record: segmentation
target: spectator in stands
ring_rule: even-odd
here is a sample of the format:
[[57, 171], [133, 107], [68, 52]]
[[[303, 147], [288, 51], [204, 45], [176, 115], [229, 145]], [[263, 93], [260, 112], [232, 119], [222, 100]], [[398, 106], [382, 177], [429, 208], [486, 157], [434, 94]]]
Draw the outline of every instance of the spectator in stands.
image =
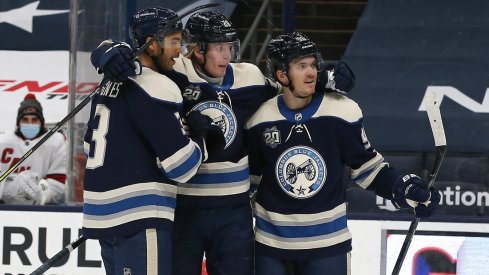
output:
[[[0, 197], [2, 202], [6, 204], [40, 205], [49, 204], [59, 204], [64, 202], [65, 196], [66, 164], [66, 146], [64, 134], [56, 133], [35, 151], [0, 184]], [[15, 132], [0, 132], [0, 170], [3, 174], [13, 165], [38, 142], [47, 131], [43, 114], [43, 109], [40, 103], [36, 98], [34, 94], [27, 94], [19, 107], [16, 120], [16, 128]]]

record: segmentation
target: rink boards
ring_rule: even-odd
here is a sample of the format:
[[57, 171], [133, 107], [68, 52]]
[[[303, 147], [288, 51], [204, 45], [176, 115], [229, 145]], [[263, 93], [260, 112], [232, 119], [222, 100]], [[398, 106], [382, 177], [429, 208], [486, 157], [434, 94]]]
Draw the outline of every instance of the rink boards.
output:
[[[82, 216], [80, 207], [25, 207], [1, 206], [0, 213], [0, 219], [3, 223], [0, 227], [1, 248], [0, 253], [0, 274], [28, 274], [34, 270], [44, 261], [58, 252], [65, 244], [73, 241], [78, 238], [81, 226]], [[461, 270], [456, 274], [473, 274], [468, 267], [480, 271], [487, 267], [482, 263], [487, 262], [487, 245], [489, 238], [489, 225], [474, 221], [462, 223], [456, 222], [421, 222], [418, 227], [418, 233], [413, 240], [402, 269], [401, 274], [411, 275], [413, 270], [424, 268], [431, 263], [424, 261], [423, 255], [431, 255], [427, 259], [434, 258], [446, 262], [447, 268], [453, 268], [457, 264], [465, 269], [465, 273]], [[349, 226], [353, 236], [352, 267], [352, 275], [371, 274], [390, 274], [398, 253], [404, 239], [404, 235], [409, 225], [409, 221], [388, 221], [370, 220], [375, 217], [371, 215], [349, 220]], [[83, 274], [104, 274], [98, 243], [93, 240], [88, 240], [85, 244], [71, 253], [69, 258], [62, 265], [50, 269], [47, 274], [64, 274], [68, 275]]]

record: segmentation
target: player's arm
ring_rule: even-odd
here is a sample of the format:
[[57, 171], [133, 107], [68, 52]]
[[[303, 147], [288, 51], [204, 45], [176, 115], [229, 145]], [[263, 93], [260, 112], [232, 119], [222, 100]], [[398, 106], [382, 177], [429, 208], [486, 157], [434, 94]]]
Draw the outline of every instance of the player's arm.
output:
[[263, 139], [260, 134], [255, 127], [247, 128], [250, 126], [246, 124], [244, 132], [244, 141], [246, 148], [248, 152], [248, 157], [250, 173], [250, 196], [254, 196], [254, 195], [258, 189], [262, 176], [262, 171], [264, 158], [261, 144], [256, 142]]
[[[204, 143], [203, 143], [205, 154], [211, 157], [218, 155], [224, 148], [225, 144], [225, 138], [223, 132], [219, 126], [208, 116], [203, 114], [198, 111], [191, 111], [186, 115], [187, 127], [187, 136], [195, 141], [199, 141], [204, 138]], [[207, 157], [203, 160], [207, 159]]]
[[326, 92], [331, 91], [336, 92], [341, 94], [345, 94], [349, 92], [353, 89], [355, 81], [355, 76], [353, 72], [347, 64], [341, 61], [337, 62], [321, 62], [318, 74], [318, 79], [316, 87], [318, 91]]
[[[344, 124], [341, 133], [341, 146], [345, 162], [352, 168], [351, 177], [352, 181], [361, 186], [362, 188], [374, 191], [379, 196], [392, 200], [394, 204], [397, 208], [415, 208], [416, 214], [421, 217], [430, 216], [438, 204], [440, 199], [438, 191], [434, 188], [427, 189], [427, 183], [419, 177], [413, 174], [404, 175], [395, 169], [389, 166], [380, 153], [373, 148], [368, 139], [362, 123], [361, 115], [359, 120], [353, 123]], [[357, 112], [362, 113], [358, 108]]]
[[[141, 93], [132, 93], [130, 98], [131, 116], [135, 123], [134, 124], [148, 142], [156, 154], [161, 169], [167, 177], [178, 182], [186, 182], [196, 173], [201, 163], [207, 158], [208, 154], [213, 153], [207, 149], [206, 144], [210, 144], [208, 132], [203, 132], [202, 135], [192, 136], [187, 136], [183, 128], [178, 111], [178, 106], [181, 102], [176, 103], [167, 99], [155, 97], [155, 94], [145, 94]], [[164, 88], [157, 88], [162, 89], [161, 93], [165, 92]], [[161, 87], [165, 87], [168, 89], [169, 86], [162, 85]], [[178, 89], [173, 82], [174, 89]], [[150, 90], [155, 87], [149, 87]]]
[[104, 74], [104, 77], [113, 82], [124, 82], [129, 76], [133, 76], [141, 73], [141, 66], [139, 62], [134, 60], [134, 53], [129, 44], [120, 41], [104, 40], [97, 48], [92, 51], [91, 58], [92, 65], [94, 66], [99, 74]]

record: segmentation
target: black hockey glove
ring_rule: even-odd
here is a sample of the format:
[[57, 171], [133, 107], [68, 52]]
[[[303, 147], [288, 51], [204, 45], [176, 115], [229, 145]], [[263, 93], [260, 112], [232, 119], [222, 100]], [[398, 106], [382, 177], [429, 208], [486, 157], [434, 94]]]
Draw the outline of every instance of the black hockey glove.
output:
[[426, 181], [423, 180], [416, 175], [412, 174], [408, 174], [397, 179], [393, 186], [393, 197], [392, 202], [398, 209], [407, 208], [414, 208], [415, 215], [420, 218], [430, 217], [435, 211], [439, 204], [440, 200], [440, 195], [437, 189], [431, 187], [428, 191]]
[[91, 61], [99, 73], [104, 73], [105, 77], [114, 82], [124, 82], [129, 76], [133, 76], [140, 72], [141, 67], [138, 61], [133, 61], [133, 52], [130, 46], [124, 42], [114, 42], [109, 40], [104, 42], [91, 53]]
[[212, 119], [208, 116], [201, 113], [197, 111], [192, 111], [187, 114], [187, 118], [188, 130], [189, 136], [200, 136], [204, 138], [206, 145], [208, 156], [210, 157], [214, 156], [218, 154], [224, 149], [225, 143], [225, 139], [224, 134], [220, 127], [213, 123]]
[[349, 92], [353, 89], [355, 81], [355, 77], [352, 71], [345, 62], [336, 62], [322, 63], [318, 76], [318, 80], [319, 90], [325, 91], [327, 89], [332, 90], [339, 93], [345, 94]]

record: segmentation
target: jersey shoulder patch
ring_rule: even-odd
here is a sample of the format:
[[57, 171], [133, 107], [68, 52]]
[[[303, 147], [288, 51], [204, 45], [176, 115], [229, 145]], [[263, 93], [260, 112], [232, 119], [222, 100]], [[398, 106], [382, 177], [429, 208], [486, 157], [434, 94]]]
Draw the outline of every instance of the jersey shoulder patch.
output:
[[152, 70], [143, 66], [141, 74], [130, 78], [138, 85], [147, 93], [152, 97], [159, 100], [163, 100], [172, 103], [182, 103], [183, 101], [179, 87], [170, 79], [166, 76]]

